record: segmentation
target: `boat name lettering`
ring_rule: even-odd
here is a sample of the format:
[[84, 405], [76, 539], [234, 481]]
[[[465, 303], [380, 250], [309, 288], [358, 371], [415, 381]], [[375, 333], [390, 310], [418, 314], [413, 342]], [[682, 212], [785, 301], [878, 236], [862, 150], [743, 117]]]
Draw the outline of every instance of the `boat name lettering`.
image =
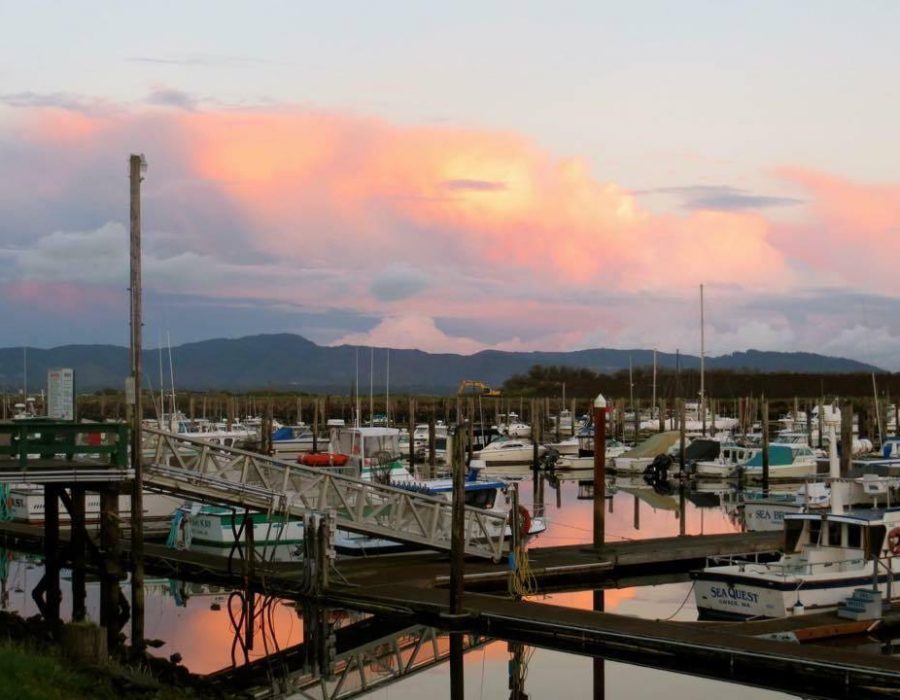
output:
[[744, 601], [752, 603], [757, 603], [759, 594], [741, 590], [731, 587], [723, 587], [711, 586], [711, 594], [713, 598], [729, 599], [739, 601]]

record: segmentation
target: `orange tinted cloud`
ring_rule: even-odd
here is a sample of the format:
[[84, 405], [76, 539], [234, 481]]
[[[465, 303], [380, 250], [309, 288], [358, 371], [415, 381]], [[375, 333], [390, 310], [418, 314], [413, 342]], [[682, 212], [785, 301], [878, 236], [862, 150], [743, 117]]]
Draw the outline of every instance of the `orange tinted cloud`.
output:
[[[341, 244], [351, 258], [357, 245], [369, 256], [381, 250], [434, 261], [443, 247], [451, 246], [455, 255], [502, 268], [549, 272], [576, 283], [599, 283], [621, 289], [655, 289], [699, 281], [783, 286], [791, 275], [781, 256], [768, 242], [768, 225], [763, 218], [749, 213], [697, 212], [685, 217], [652, 215], [640, 207], [634, 196], [615, 183], [597, 180], [581, 159], [558, 159], [525, 139], [512, 134], [447, 128], [400, 127], [376, 120], [337, 114], [291, 110], [269, 111], [186, 112], [174, 117], [187, 137], [189, 162], [197, 176], [219, 183], [260, 224], [259, 239], [284, 255], [298, 254], [298, 244], [315, 241], [319, 248]], [[415, 231], [415, 247], [397, 245], [403, 229]]]

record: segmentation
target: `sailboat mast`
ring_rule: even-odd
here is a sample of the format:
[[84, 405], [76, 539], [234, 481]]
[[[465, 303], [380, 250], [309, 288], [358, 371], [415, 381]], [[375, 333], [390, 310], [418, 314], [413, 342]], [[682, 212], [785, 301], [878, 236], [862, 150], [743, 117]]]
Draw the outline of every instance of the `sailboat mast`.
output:
[[165, 406], [163, 363], [162, 347], [161, 338], [161, 333], [158, 333], [158, 350], [159, 372], [160, 387], [159, 422], [159, 426], [160, 430], [165, 430], [164, 420]]
[[634, 411], [634, 398], [633, 389], [634, 385], [633, 380], [633, 364], [631, 356], [629, 356], [629, 405], [632, 411]]
[[883, 442], [883, 437], [881, 417], [881, 412], [879, 404], [875, 374], [873, 370], [871, 374], [872, 379], [874, 403], [875, 410], [876, 424], [878, 433], [879, 447]]
[[657, 401], [656, 397], [657, 381], [657, 352], [655, 348], [653, 350], [653, 372], [652, 391], [652, 395], [651, 416], [656, 409]]
[[385, 402], [386, 425], [390, 427], [390, 395], [389, 391], [390, 373], [390, 348], [386, 348], [386, 404]]
[[359, 390], [359, 348], [357, 345], [356, 350], [356, 365], [355, 372], [356, 370], [355, 381], [355, 427], [359, 428], [361, 424], [360, 417], [361, 408]]
[[[172, 350], [170, 332], [167, 330], [167, 341], [169, 365], [170, 374], [171, 394], [172, 422], [176, 420], [175, 416], [176, 412], [176, 404], [174, 384], [174, 374]], [[177, 431], [177, 422], [175, 425]]]
[[700, 283], [700, 329], [701, 341], [700, 364], [700, 409], [703, 428], [703, 434], [705, 435], [706, 420], [705, 405], [705, 339], [704, 306], [704, 285]]
[[374, 347], [370, 347], [370, 426], [374, 426]]

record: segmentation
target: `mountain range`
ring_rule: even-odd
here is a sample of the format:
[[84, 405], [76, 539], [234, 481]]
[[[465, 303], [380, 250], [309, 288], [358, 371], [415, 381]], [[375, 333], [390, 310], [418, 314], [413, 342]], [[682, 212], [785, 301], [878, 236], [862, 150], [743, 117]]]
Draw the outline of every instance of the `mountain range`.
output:
[[[374, 385], [377, 391], [384, 390], [389, 355], [391, 392], [452, 393], [463, 379], [476, 379], [498, 387], [512, 375], [526, 373], [534, 364], [584, 368], [606, 373], [652, 364], [652, 350], [633, 349], [593, 349], [564, 352], [507, 352], [488, 350], [471, 355], [437, 354], [416, 350], [375, 348], [373, 358], [369, 347], [346, 346], [321, 346], [295, 334], [269, 334], [230, 339], [214, 339], [184, 344], [171, 349], [177, 389], [250, 391], [259, 389], [351, 393], [358, 367], [361, 392], [367, 391], [370, 379], [370, 367], [374, 367]], [[106, 388], [122, 388], [129, 369], [129, 349], [112, 345], [68, 345], [48, 349], [28, 348], [25, 354], [22, 347], [0, 349], [0, 387], [17, 392], [23, 386], [26, 353], [28, 383], [33, 393], [45, 387], [48, 368], [69, 367], [75, 369], [78, 392], [88, 392]], [[853, 360], [808, 353], [749, 350], [705, 359], [707, 369], [730, 369], [763, 372], [836, 373], [882, 371], [873, 366]], [[145, 350], [144, 357], [145, 386], [159, 386], [160, 357], [169, 386], [168, 351]], [[694, 369], [699, 368], [698, 356], [657, 352], [658, 367]]]

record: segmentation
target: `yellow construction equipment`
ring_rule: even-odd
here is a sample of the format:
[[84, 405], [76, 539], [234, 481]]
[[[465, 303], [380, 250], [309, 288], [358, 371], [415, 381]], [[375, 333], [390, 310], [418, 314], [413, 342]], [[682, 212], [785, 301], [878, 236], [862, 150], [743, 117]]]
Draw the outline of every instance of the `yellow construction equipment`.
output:
[[484, 396], [493, 397], [497, 397], [501, 395], [501, 391], [492, 388], [487, 384], [481, 381], [468, 379], [461, 381], [458, 390], [458, 394], [462, 395], [470, 391]]

